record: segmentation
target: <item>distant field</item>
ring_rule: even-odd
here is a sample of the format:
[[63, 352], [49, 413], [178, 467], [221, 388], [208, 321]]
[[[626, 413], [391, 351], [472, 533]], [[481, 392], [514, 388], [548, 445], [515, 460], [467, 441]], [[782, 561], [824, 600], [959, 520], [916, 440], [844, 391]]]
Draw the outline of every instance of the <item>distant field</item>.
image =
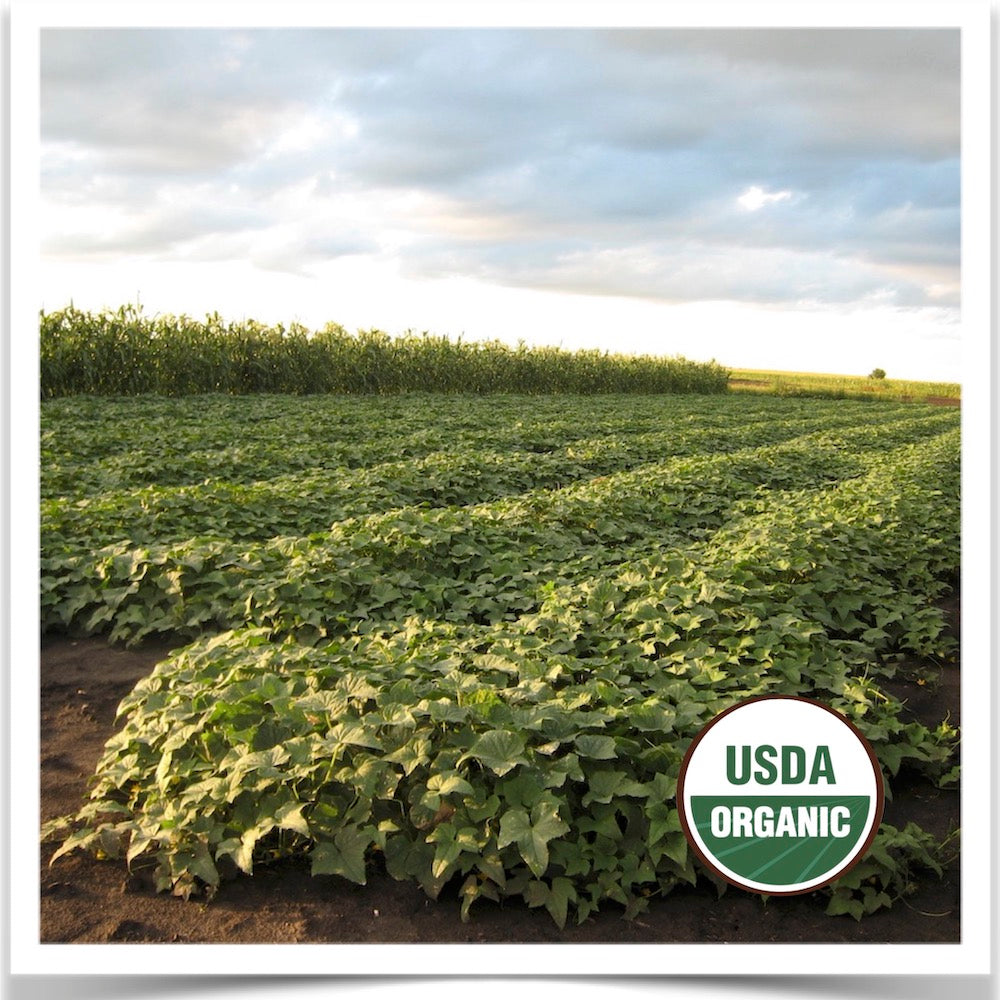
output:
[[798, 372], [734, 369], [730, 375], [729, 386], [731, 390], [795, 396], [823, 396], [833, 398], [881, 399], [906, 402], [960, 402], [962, 388], [958, 383], [911, 381], [886, 378], [878, 379], [856, 376]]

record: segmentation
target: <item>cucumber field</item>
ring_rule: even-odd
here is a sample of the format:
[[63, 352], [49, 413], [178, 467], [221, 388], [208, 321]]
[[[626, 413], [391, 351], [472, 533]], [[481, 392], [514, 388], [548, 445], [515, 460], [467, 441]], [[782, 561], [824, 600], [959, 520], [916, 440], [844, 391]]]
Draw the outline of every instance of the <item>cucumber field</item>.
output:
[[[241, 886], [295, 884], [318, 908], [325, 892], [379, 915], [392, 889], [473, 929], [505, 912], [544, 918], [554, 941], [576, 928], [643, 925], [672, 899], [698, 898], [713, 914], [733, 905], [781, 915], [783, 906], [841, 934], [894, 934], [886, 922], [955, 869], [958, 831], [938, 829], [904, 804], [946, 800], [957, 817], [960, 728], [941, 691], [956, 691], [959, 649], [953, 619], [960, 579], [960, 409], [915, 403], [785, 397], [720, 391], [667, 394], [492, 393], [59, 395], [41, 401], [40, 598], [43, 654], [89, 650], [88, 679], [62, 682], [46, 738], [130, 655], [145, 663], [117, 693], [116, 718], [93, 718], [91, 774], [43, 814], [43, 931], [53, 940], [100, 940], [100, 925], [60, 931], [57, 909], [68, 879], [125, 878], [126, 896], [181, 912], [222, 912]], [[732, 704], [766, 693], [805, 696], [837, 709], [862, 732], [878, 757], [891, 806], [867, 857], [839, 881], [802, 899], [762, 902], [711, 877], [689, 850], [674, 801], [681, 758], [699, 729]], [[111, 939], [158, 940], [139, 917]], [[278, 940], [335, 940], [336, 931], [310, 932], [306, 924]], [[957, 935], [957, 917], [923, 937]], [[362, 939], [381, 940], [377, 923]]]

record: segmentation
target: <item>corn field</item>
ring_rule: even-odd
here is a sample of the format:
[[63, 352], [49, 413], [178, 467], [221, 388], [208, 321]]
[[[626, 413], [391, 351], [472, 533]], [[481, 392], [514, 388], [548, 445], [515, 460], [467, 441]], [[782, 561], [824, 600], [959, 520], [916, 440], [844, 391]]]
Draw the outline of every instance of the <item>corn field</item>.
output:
[[199, 321], [183, 315], [145, 316], [139, 307], [127, 306], [94, 314], [71, 307], [40, 315], [40, 370], [42, 399], [85, 394], [127, 396], [150, 393], [177, 397], [201, 393], [388, 394], [416, 391], [452, 393], [721, 393], [727, 389], [728, 372], [715, 362], [697, 363], [680, 357], [628, 356], [596, 350], [567, 351], [556, 347], [511, 347], [499, 341], [465, 342], [427, 333], [394, 337], [374, 329], [352, 334], [333, 322], [314, 332], [299, 324], [267, 326], [252, 320], [228, 323], [216, 312]]

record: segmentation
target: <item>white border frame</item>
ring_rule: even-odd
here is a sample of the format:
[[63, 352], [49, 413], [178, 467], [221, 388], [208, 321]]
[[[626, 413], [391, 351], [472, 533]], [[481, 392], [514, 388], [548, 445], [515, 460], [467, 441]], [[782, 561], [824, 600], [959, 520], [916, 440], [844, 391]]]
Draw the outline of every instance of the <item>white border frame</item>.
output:
[[[11, 331], [10, 412], [19, 418], [11, 429], [10, 570], [17, 587], [10, 592], [10, 735], [19, 757], [6, 763], [10, 771], [9, 905], [10, 971], [15, 974], [240, 974], [435, 975], [703, 975], [718, 969], [728, 974], [989, 974], [992, 933], [991, 892], [995, 878], [992, 855], [991, 709], [995, 700], [990, 625], [996, 595], [991, 592], [991, 383], [991, 145], [990, 73], [991, 3], [987, 0], [936, 2], [744, 2], [658, 3], [630, 0], [614, 3], [581, 0], [571, 5], [544, 0], [528, 3], [380, 0], [354, 0], [325, 4], [252, 0], [238, 4], [218, 0], [126, 2], [71, 0], [11, 0]], [[963, 790], [962, 943], [934, 945], [780, 945], [780, 967], [772, 945], [381, 945], [133, 945], [108, 952], [108, 945], [40, 945], [38, 903], [38, 692], [38, 506], [37, 279], [39, 179], [38, 106], [39, 28], [63, 26], [279, 27], [290, 26], [465, 26], [956, 27], [962, 30], [962, 135], [963, 553]]]

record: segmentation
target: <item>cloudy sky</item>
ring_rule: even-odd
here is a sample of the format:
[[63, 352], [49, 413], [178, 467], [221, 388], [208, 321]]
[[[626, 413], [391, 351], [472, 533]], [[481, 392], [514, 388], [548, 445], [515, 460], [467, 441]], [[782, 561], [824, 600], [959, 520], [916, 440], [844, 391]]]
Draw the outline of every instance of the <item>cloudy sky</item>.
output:
[[957, 30], [899, 29], [586, 30], [582, 29], [48, 29], [42, 32], [42, 307], [115, 307], [138, 298], [148, 311], [284, 321], [444, 333], [717, 359], [730, 366], [865, 373], [878, 366], [899, 377], [959, 379], [959, 36]]

